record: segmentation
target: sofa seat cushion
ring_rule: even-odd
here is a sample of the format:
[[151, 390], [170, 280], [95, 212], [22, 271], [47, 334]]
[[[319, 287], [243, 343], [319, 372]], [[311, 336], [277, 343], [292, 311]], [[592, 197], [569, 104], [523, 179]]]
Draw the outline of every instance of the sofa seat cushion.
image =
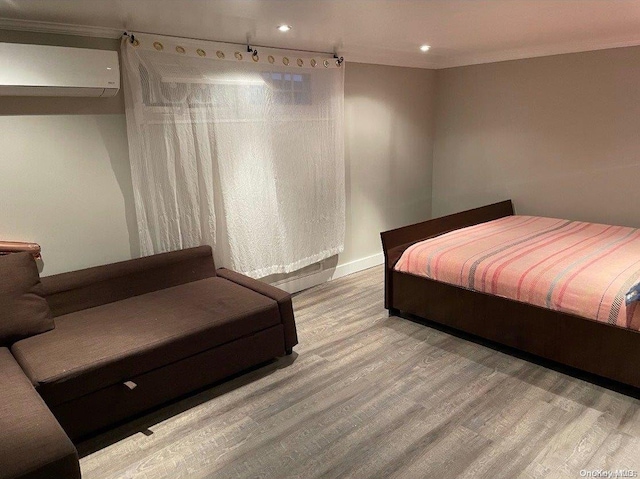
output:
[[80, 478], [80, 469], [76, 449], [42, 399], [35, 390], [7, 348], [0, 348], [0, 479], [10, 479], [62, 478], [69, 479]]
[[169, 364], [280, 323], [278, 306], [276, 301], [225, 279], [212, 277], [72, 313], [56, 318], [56, 329], [18, 342], [12, 346], [12, 352], [47, 403], [52, 406], [74, 399], [94, 391], [125, 381], [134, 376]]

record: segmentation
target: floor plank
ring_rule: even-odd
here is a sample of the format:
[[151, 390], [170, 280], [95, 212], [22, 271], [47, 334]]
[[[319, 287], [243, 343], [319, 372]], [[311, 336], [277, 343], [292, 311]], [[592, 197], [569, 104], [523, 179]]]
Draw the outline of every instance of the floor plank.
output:
[[300, 342], [294, 354], [170, 405], [78, 445], [84, 479], [144, 478], [383, 478], [406, 479], [429, 477], [546, 479], [580, 477], [580, 470], [640, 470], [640, 400], [405, 319], [388, 316], [383, 307], [383, 270], [378, 267], [309, 289], [293, 297]]

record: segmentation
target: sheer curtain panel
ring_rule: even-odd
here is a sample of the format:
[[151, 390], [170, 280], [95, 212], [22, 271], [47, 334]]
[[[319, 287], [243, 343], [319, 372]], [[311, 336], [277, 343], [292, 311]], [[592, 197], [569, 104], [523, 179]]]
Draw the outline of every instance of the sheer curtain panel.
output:
[[344, 68], [327, 56], [258, 48], [256, 55], [241, 46], [138, 34], [134, 34], [135, 42], [123, 38], [122, 55], [128, 136], [134, 194], [142, 253], [146, 255], [204, 244], [213, 245], [217, 263], [254, 277], [291, 272], [339, 253], [343, 250], [345, 223], [345, 178], [343, 135], [344, 95]]

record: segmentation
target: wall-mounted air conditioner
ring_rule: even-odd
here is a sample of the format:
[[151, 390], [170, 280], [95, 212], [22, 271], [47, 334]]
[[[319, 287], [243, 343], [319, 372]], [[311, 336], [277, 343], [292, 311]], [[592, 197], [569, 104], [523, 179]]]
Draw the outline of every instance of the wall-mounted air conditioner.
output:
[[120, 76], [117, 52], [78, 48], [8, 43], [0, 43], [0, 95], [7, 96], [65, 96], [88, 97], [113, 97], [120, 89]]

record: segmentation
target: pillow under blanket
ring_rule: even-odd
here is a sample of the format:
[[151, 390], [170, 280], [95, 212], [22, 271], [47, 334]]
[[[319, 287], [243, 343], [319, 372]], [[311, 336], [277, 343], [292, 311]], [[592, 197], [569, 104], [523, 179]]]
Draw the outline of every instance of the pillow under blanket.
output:
[[8, 346], [21, 339], [54, 329], [54, 321], [44, 294], [43, 286], [40, 281], [37, 265], [32, 255], [26, 252], [22, 253], [14, 253], [0, 256], [0, 346]]

